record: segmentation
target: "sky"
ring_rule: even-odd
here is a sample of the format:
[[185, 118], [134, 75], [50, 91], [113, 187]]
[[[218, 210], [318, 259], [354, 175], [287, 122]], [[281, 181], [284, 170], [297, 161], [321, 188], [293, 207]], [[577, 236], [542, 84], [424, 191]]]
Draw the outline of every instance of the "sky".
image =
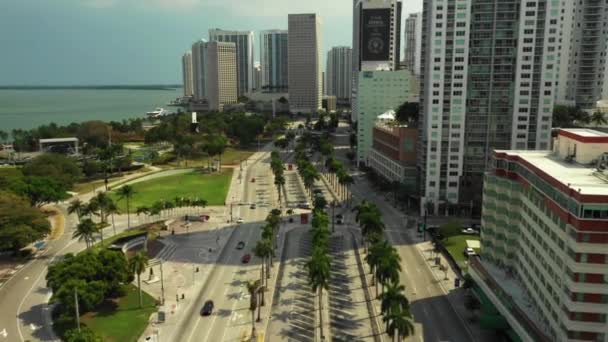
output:
[[[208, 28], [220, 28], [230, 30], [251, 30], [256, 32], [256, 50], [258, 43], [257, 31], [268, 29], [287, 29], [287, 13], [317, 13], [322, 21], [324, 53], [333, 46], [350, 46], [352, 42], [352, 0], [0, 0], [0, 85], [89, 85], [112, 84], [181, 84], [181, 56], [195, 40], [208, 37]], [[422, 0], [405, 0], [403, 17], [421, 10]]]

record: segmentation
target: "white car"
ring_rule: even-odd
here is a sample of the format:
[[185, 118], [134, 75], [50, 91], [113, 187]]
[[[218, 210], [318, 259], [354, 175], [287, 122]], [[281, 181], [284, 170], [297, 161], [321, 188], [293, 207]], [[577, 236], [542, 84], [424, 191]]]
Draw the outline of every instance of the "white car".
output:
[[472, 256], [476, 255], [476, 253], [474, 249], [469, 247], [465, 248], [464, 252], [465, 256], [469, 257]]
[[236, 222], [239, 223], [239, 224], [244, 222], [243, 218], [238, 218]]
[[463, 229], [462, 232], [464, 234], [473, 235], [477, 235], [478, 233], [475, 229], [468, 227], [470, 228]]

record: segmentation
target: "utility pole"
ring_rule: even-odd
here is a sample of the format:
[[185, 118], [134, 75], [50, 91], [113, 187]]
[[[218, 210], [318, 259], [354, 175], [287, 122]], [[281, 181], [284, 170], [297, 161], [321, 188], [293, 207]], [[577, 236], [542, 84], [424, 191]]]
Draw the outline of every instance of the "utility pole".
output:
[[75, 311], [77, 327], [77, 328], [80, 333], [80, 325], [79, 310], [78, 299], [77, 290], [78, 289], [74, 288], [74, 293], [75, 307]]
[[164, 305], [165, 302], [164, 289], [163, 270], [162, 264], [163, 264], [161, 259], [160, 261], [160, 265], [161, 281], [161, 305]]

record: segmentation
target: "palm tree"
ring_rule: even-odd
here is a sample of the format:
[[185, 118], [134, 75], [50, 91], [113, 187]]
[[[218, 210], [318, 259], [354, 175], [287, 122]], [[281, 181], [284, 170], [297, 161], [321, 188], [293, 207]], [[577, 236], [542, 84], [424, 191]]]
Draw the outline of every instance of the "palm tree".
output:
[[381, 313], [383, 314], [400, 309], [409, 309], [409, 302], [403, 293], [405, 292], [405, 287], [396, 282], [391, 282], [393, 283], [388, 284], [385, 292], [380, 296], [381, 304]]
[[[267, 260], [271, 257], [273, 253], [272, 242], [268, 239], [260, 239], [257, 243], [254, 249], [254, 255], [262, 259], [262, 267], [261, 271], [262, 275], [261, 279], [263, 279], [267, 283], [267, 277], [269, 274], [269, 270]], [[262, 293], [261, 306], [265, 305], [264, 304], [264, 297]], [[265, 278], [265, 274], [267, 275]]]
[[141, 251], [132, 256], [129, 261], [129, 265], [130, 269], [133, 274], [137, 274], [138, 287], [139, 291], [139, 305], [141, 309], [143, 307], [142, 294], [140, 276], [145, 270], [148, 265], [148, 256]]
[[275, 178], [274, 184], [276, 185], [278, 193], [279, 201], [280, 204], [282, 201], [282, 195], [281, 191], [285, 184], [285, 178], [283, 174], [279, 174], [281, 175], [276, 175]]
[[110, 215], [111, 215], [113, 230], [114, 235], [116, 235], [116, 230], [114, 216], [116, 214], [120, 214], [120, 212], [117, 205], [116, 204], [111, 198], [109, 198], [109, 202], [106, 209], [106, 213]]
[[415, 333], [415, 328], [413, 323], [411, 319], [411, 314], [408, 307], [408, 310], [402, 309], [396, 310], [391, 312], [384, 316], [383, 315], [383, 320], [386, 324], [386, 330], [390, 337], [394, 337], [398, 341], [402, 340], [402, 337], [406, 337], [410, 336]]
[[135, 193], [136, 193], [132, 186], [128, 185], [123, 185], [118, 191], [119, 198], [121, 199], [125, 198], [126, 200], [127, 209], [128, 225], [128, 229], [130, 229], [130, 200]]
[[96, 225], [91, 219], [88, 218], [83, 220], [77, 225], [76, 229], [73, 233], [73, 238], [78, 238], [79, 241], [85, 241], [86, 246], [87, 250], [91, 246], [94, 239], [94, 235], [98, 229]]
[[608, 121], [606, 118], [604, 113], [598, 110], [599, 111], [595, 111], [591, 116], [590, 121], [595, 124], [595, 127], [598, 127], [602, 125], [606, 125], [608, 122]]
[[381, 285], [382, 293], [384, 293], [384, 286], [391, 282], [399, 282], [399, 273], [401, 270], [401, 259], [399, 255], [396, 250], [385, 240], [382, 247], [383, 250], [380, 261], [376, 268], [376, 276], [378, 284], [376, 284], [376, 295], [378, 298], [378, 285]]
[[69, 206], [67, 210], [69, 214], [76, 214], [78, 219], [78, 223], [80, 220], [84, 206], [83, 202], [78, 199], [74, 199], [76, 200], [71, 201]]
[[324, 288], [327, 290], [329, 285], [330, 271], [330, 266], [331, 260], [324, 249], [315, 246], [311, 259], [307, 262], [306, 266], [308, 270], [309, 284], [311, 285], [313, 292], [318, 292], [321, 339], [324, 339], [323, 328], [323, 320], [322, 315], [323, 309], [323, 305], [322, 297]]
[[258, 290], [260, 286], [260, 280], [256, 280], [254, 281], [247, 281], [246, 286], [246, 287], [250, 296], [250, 303], [249, 310], [251, 311], [252, 317], [252, 331], [251, 335], [252, 339], [256, 338], [255, 319], [255, 311], [256, 309], [258, 304], [256, 295]]

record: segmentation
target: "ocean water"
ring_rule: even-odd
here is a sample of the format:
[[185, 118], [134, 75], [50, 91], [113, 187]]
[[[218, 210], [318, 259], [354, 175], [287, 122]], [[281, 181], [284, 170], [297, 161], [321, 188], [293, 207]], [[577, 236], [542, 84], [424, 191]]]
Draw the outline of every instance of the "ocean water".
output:
[[64, 125], [74, 122], [80, 122], [92, 120], [113, 121], [119, 121], [123, 119], [145, 117], [145, 113], [161, 106], [171, 112], [176, 109], [167, 107], [167, 103], [183, 94], [181, 89], [171, 90], [160, 90], [70, 89], [18, 90], [6, 90], [0, 89], [0, 130], [8, 132], [16, 128], [29, 129], [53, 122], [57, 124]]

